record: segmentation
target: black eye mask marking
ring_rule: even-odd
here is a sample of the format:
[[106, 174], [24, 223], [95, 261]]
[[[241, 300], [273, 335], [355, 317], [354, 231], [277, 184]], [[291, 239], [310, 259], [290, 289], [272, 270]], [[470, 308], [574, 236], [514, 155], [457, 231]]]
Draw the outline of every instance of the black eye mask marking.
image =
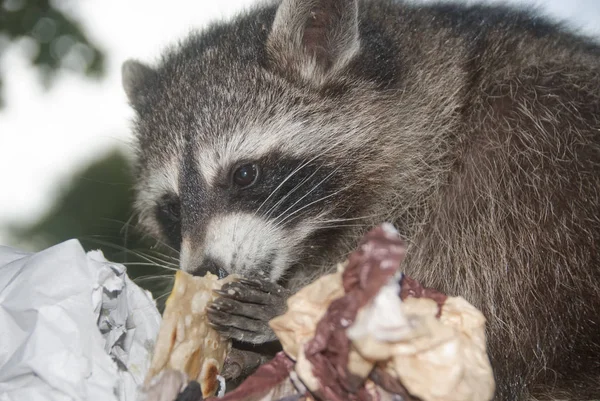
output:
[[169, 245], [178, 250], [181, 242], [181, 203], [179, 198], [175, 193], [170, 193], [164, 195], [157, 203], [155, 210], [155, 216], [165, 236], [168, 240]]
[[[240, 179], [244, 177], [244, 183], [252, 179], [252, 184], [242, 188], [238, 185], [234, 185], [226, 190], [223, 195], [229, 201], [229, 209], [233, 211], [244, 211], [266, 217], [275, 219], [279, 222], [294, 224], [298, 222], [298, 217], [313, 214], [327, 203], [334, 201], [332, 194], [336, 192], [342, 184], [337, 172], [329, 165], [317, 160], [309, 162], [305, 160], [286, 157], [276, 154], [272, 154], [255, 161], [244, 163], [246, 171], [240, 171]], [[257, 170], [257, 177], [253, 177], [253, 168]]]

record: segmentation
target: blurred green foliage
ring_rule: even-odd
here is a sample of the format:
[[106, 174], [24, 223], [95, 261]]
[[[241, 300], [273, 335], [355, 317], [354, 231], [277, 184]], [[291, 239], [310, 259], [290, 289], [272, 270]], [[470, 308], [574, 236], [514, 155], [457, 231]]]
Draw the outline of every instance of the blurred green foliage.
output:
[[[29, 249], [40, 250], [73, 238], [80, 240], [86, 250], [101, 249], [108, 260], [125, 264], [128, 270], [128, 275], [140, 285], [152, 291], [161, 310], [167, 293], [172, 285], [173, 270], [178, 266], [176, 255], [165, 253], [167, 249], [159, 249], [155, 241], [145, 237], [130, 223], [133, 219], [133, 177], [129, 162], [121, 151], [116, 150], [101, 159], [93, 162], [82, 170], [75, 173], [68, 185], [60, 190], [60, 194], [47, 213], [32, 225], [8, 227], [8, 234], [18, 244], [26, 244]], [[31, 62], [39, 72], [43, 85], [48, 86], [59, 71], [68, 70], [92, 78], [102, 77], [105, 71], [105, 55], [87, 35], [84, 28], [67, 7], [78, 3], [59, 0], [0, 0], [0, 58], [11, 45], [21, 45], [30, 50]], [[0, 108], [3, 104], [2, 91], [2, 75], [0, 75]]]
[[158, 300], [159, 308], [163, 307], [165, 298], [163, 294], [170, 290], [172, 283], [173, 269], [177, 268], [177, 256], [161, 246], [155, 241], [142, 235], [140, 231], [135, 228], [132, 208], [133, 198], [133, 176], [129, 161], [121, 151], [116, 150], [103, 158], [92, 163], [73, 176], [68, 186], [61, 191], [61, 195], [57, 198], [48, 212], [32, 225], [9, 227], [9, 234], [19, 242], [27, 243], [39, 250], [73, 238], [78, 238], [86, 250], [101, 249], [108, 260], [125, 264], [128, 270], [128, 275], [141, 286], [150, 290]]
[[[103, 52], [99, 50], [97, 44], [93, 43], [85, 33], [80, 23], [57, 7], [57, 1], [43, 0], [0, 0], [0, 39], [4, 38], [8, 45], [0, 46], [0, 59], [10, 44], [26, 39], [35, 46], [31, 62], [37, 68], [44, 83], [48, 85], [54, 76], [60, 69], [65, 68], [90, 77], [99, 77], [105, 72], [105, 58]], [[4, 102], [1, 95], [2, 83], [2, 77], [0, 74], [0, 108]]]

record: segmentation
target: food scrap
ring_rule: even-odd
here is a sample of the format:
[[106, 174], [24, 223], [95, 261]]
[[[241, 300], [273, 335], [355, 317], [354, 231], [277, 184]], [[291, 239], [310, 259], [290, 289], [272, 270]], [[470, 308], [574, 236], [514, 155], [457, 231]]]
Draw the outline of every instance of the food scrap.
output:
[[173, 289], [167, 301], [150, 368], [146, 377], [144, 393], [147, 401], [167, 381], [183, 386], [187, 385], [187, 379], [197, 381], [200, 385], [203, 397], [214, 395], [220, 387], [219, 378], [226, 357], [231, 347], [231, 341], [222, 337], [209, 325], [206, 308], [218, 296], [212, 291], [220, 289], [223, 285], [238, 278], [234, 274], [221, 280], [215, 275], [208, 273], [203, 277], [195, 277], [183, 271], [177, 271]]

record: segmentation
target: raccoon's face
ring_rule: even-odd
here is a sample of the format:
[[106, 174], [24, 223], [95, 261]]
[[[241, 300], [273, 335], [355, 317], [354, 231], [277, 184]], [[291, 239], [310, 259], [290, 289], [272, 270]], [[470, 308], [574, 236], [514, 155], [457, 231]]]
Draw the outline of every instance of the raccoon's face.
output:
[[317, 263], [321, 257], [330, 258], [332, 253], [339, 254], [340, 245], [358, 218], [368, 213], [370, 194], [364, 190], [369, 173], [359, 163], [365, 157], [361, 142], [360, 110], [352, 100], [351, 89], [331, 90], [347, 86], [342, 73], [359, 50], [356, 4], [351, 2], [341, 8], [313, 1], [285, 0], [280, 7], [258, 10], [227, 25], [217, 25], [202, 34], [193, 37], [166, 56], [158, 68], [152, 69], [132, 60], [123, 66], [124, 87], [137, 114], [136, 125], [138, 140], [138, 208], [141, 224], [153, 234], [180, 250], [181, 268], [196, 275], [209, 271], [223, 276], [234, 273], [249, 277], [262, 273], [273, 282], [285, 278], [295, 265]]

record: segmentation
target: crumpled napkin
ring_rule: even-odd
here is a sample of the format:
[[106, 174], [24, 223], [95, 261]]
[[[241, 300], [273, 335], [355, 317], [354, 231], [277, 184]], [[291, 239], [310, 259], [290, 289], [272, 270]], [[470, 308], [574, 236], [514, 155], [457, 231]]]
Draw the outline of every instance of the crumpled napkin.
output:
[[27, 253], [7, 247], [0, 247], [0, 401], [27, 400], [35, 401], [74, 400], [128, 401], [136, 399], [138, 387], [142, 382], [148, 366], [161, 319], [160, 315], [150, 294], [139, 287], [128, 278], [124, 266], [107, 261], [99, 250], [86, 253], [77, 240], [70, 240], [37, 253]]
[[427, 288], [401, 272], [406, 246], [396, 231], [389, 225], [384, 224], [367, 233], [355, 251], [351, 253], [345, 265], [336, 273], [321, 277], [289, 298], [287, 312], [268, 322], [282, 343], [284, 354], [278, 357], [294, 362], [287, 376], [274, 383], [259, 376], [252, 376], [239, 388], [244, 388], [225, 397], [226, 401], [278, 400], [270, 395], [271, 390], [296, 378], [294, 384], [301, 383], [310, 393], [298, 386], [289, 394], [300, 400], [359, 401], [396, 399], [430, 401], [482, 401], [492, 399], [495, 387], [492, 369], [486, 352], [485, 319], [481, 312], [461, 297], [450, 297], [431, 288]]

